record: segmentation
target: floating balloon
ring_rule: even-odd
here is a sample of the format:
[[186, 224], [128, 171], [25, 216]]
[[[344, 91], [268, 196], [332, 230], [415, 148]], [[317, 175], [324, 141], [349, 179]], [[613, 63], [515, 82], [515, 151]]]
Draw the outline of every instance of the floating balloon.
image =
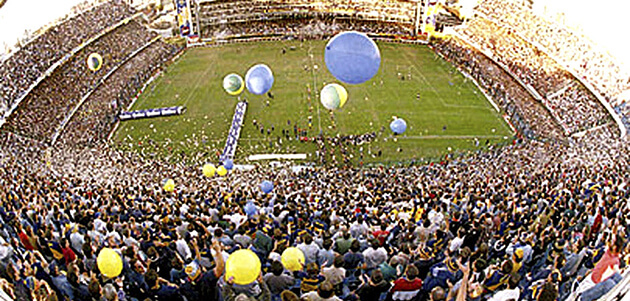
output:
[[295, 247], [289, 247], [282, 253], [281, 257], [281, 261], [284, 267], [288, 270], [293, 271], [297, 271], [302, 270], [305, 262], [305, 257], [303, 252], [299, 249]]
[[260, 187], [261, 191], [266, 194], [271, 192], [273, 190], [274, 186], [272, 182], [267, 180], [261, 182]]
[[216, 171], [216, 167], [212, 164], [209, 163], [204, 165], [202, 171], [205, 177], [212, 177], [215, 175]]
[[256, 215], [256, 214], [258, 210], [256, 206], [255, 206], [253, 202], [248, 202], [244, 207], [244, 212], [249, 216], [251, 216]]
[[242, 249], [236, 251], [229, 256], [226, 262], [226, 279], [229, 279], [233, 277], [234, 283], [238, 285], [246, 285], [255, 281], [261, 272], [261, 264], [257, 255], [249, 249]]
[[92, 71], [99, 71], [102, 66], [103, 60], [101, 55], [97, 53], [92, 53], [88, 56], [87, 60], [87, 64], [88, 68]]
[[172, 179], [167, 179], [164, 184], [163, 189], [168, 192], [170, 192], [174, 191], [175, 185], [174, 180]]
[[228, 172], [228, 170], [224, 167], [226, 166], [219, 166], [216, 171], [219, 176], [225, 176]]
[[342, 86], [338, 84], [334, 83], [333, 84], [329, 84], [324, 87], [320, 93], [320, 97], [322, 105], [327, 109], [332, 110], [343, 107], [347, 100], [348, 96], [346, 89]]
[[407, 124], [406, 123], [403, 119], [399, 118], [397, 118], [391, 122], [390, 125], [390, 129], [396, 134], [401, 134], [405, 132], [407, 128]]
[[234, 166], [233, 160], [231, 159], [226, 159], [225, 161], [224, 159], [223, 166], [228, 170], [232, 170]]
[[108, 278], [112, 278], [117, 277], [121, 273], [123, 265], [122, 260], [119, 254], [112, 249], [108, 248], [103, 248], [99, 253], [97, 259], [97, 265], [100, 272]]
[[339, 34], [333, 37], [327, 44], [325, 50], [325, 62], [328, 69], [333, 76], [344, 83], [353, 84], [358, 84], [366, 82], [374, 76], [378, 71], [380, 66], [381, 60], [380, 52], [375, 42], [366, 35], [366, 34], [354, 31], [347, 31]]
[[273, 73], [267, 65], [259, 64], [252, 67], [248, 70], [246, 74], [245, 79], [246, 86], [249, 92], [256, 95], [262, 95], [268, 92], [272, 88], [274, 81]]
[[243, 80], [241, 76], [237, 74], [233, 73], [224, 77], [223, 82], [223, 87], [228, 94], [233, 95], [238, 95], [244, 91], [245, 85]]

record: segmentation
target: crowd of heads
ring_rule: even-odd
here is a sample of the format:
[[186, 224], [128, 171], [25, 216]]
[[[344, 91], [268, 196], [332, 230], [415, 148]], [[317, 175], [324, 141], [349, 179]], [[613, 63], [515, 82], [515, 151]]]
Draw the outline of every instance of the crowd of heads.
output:
[[[0, 286], [7, 295], [17, 298], [47, 289], [47, 298], [82, 300], [105, 298], [165, 300], [199, 300], [220, 294], [224, 300], [296, 300], [290, 298], [364, 300], [378, 300], [381, 296], [399, 300], [411, 295], [421, 300], [456, 294], [458, 287], [467, 287], [470, 299], [515, 291], [525, 300], [563, 300], [572, 293], [575, 281], [588, 276], [608, 247], [622, 254], [622, 269], [627, 259], [626, 244], [621, 244], [628, 234], [628, 143], [611, 140], [602, 143], [589, 139], [566, 147], [521, 140], [510, 146], [426, 165], [371, 168], [306, 167], [298, 170], [286, 166], [273, 170], [260, 166], [250, 171], [235, 171], [225, 178], [206, 179], [198, 166], [172, 165], [121, 152], [105, 145], [81, 150], [66, 145], [47, 152], [43, 146], [18, 136], [3, 134], [0, 179], [6, 189], [0, 193], [3, 243], [0, 274], [7, 282]], [[262, 263], [259, 279], [247, 286], [236, 285], [224, 277], [225, 260], [237, 249], [251, 249]], [[113, 279], [105, 278], [95, 266], [95, 258], [104, 246], [118, 251], [123, 260], [123, 274]], [[305, 254], [304, 268], [290, 273], [281, 265], [281, 254], [289, 247], [297, 247]], [[264, 178], [274, 182], [274, 191], [264, 195], [257, 186]], [[161, 182], [168, 177], [176, 182], [175, 192], [163, 191]], [[244, 209], [250, 203], [257, 209], [253, 212]]]

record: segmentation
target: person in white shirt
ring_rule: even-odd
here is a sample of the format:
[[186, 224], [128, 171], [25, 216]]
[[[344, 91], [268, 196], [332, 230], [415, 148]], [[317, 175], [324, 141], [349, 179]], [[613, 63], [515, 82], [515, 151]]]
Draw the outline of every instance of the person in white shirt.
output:
[[508, 283], [508, 288], [502, 290], [495, 293], [488, 301], [498, 301], [519, 300], [520, 292], [520, 288], [519, 290], [518, 284], [520, 280], [520, 276], [518, 274], [514, 274], [509, 277]]
[[378, 267], [382, 263], [387, 261], [387, 251], [383, 247], [379, 247], [379, 240], [373, 239], [370, 247], [363, 251], [363, 255], [366, 261], [367, 269], [372, 269]]
[[358, 215], [357, 219], [350, 227], [350, 232], [353, 238], [366, 237], [368, 233], [369, 229], [367, 225], [365, 223], [362, 215]]
[[449, 251], [452, 253], [456, 252], [460, 248], [463, 243], [465, 235], [465, 231], [463, 228], [459, 228], [457, 232], [457, 237], [453, 238], [449, 246]]
[[305, 262], [306, 264], [314, 262], [317, 262], [317, 256], [319, 252], [320, 248], [319, 247], [313, 240], [312, 236], [309, 234], [305, 234], [303, 237], [303, 243], [300, 244], [296, 247], [299, 249], [304, 253], [305, 258]]
[[180, 237], [179, 238], [176, 242], [176, 248], [179, 254], [187, 261], [192, 258], [192, 253], [190, 249], [190, 248], [186, 242], [182, 237], [178, 235]]

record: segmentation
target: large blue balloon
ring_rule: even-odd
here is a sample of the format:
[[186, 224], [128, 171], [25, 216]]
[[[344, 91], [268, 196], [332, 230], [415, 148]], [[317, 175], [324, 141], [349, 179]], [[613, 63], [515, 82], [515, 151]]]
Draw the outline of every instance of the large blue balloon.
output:
[[250, 68], [247, 72], [245, 78], [246, 86], [249, 92], [256, 95], [262, 95], [268, 92], [272, 88], [274, 81], [273, 73], [270, 68], [266, 65], [262, 64], [258, 64]]
[[351, 84], [358, 84], [366, 82], [374, 76], [378, 71], [380, 66], [381, 60], [380, 52], [375, 42], [365, 34], [354, 31], [347, 31], [339, 34], [332, 38], [326, 46], [325, 53], [325, 62], [328, 69], [333, 76], [344, 83]]
[[271, 192], [273, 190], [274, 186], [272, 182], [267, 180], [265, 180], [260, 184], [260, 188], [262, 192], [266, 194]]
[[405, 132], [407, 128], [407, 124], [406, 123], [403, 119], [399, 118], [396, 119], [390, 123], [390, 129], [396, 134], [401, 134]]
[[232, 170], [234, 166], [233, 160], [231, 159], [227, 159], [223, 161], [223, 166], [228, 170]]

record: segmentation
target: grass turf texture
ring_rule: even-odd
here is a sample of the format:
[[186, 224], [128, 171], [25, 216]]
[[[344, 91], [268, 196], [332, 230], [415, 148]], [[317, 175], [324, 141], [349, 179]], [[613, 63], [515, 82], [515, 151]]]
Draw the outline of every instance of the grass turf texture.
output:
[[[282, 134], [283, 129], [293, 132], [294, 125], [306, 130], [310, 138], [322, 133], [327, 137], [376, 132], [377, 138], [371, 143], [350, 147], [353, 165], [359, 164], [361, 148], [365, 163], [388, 163], [437, 158], [449, 152], [473, 150], [485, 147], [486, 139], [492, 144], [505, 142], [504, 136], [511, 136], [509, 128], [476, 87], [447, 62], [441, 59], [428, 46], [378, 43], [382, 58], [380, 70], [374, 78], [360, 85], [342, 84], [349, 92], [349, 100], [343, 108], [333, 113], [335, 128], [329, 112], [320, 103], [319, 92], [326, 83], [337, 82], [325, 67], [324, 58], [325, 41], [287, 41], [227, 45], [214, 48], [191, 48], [144, 91], [131, 109], [144, 109], [180, 105], [187, 106], [187, 112], [180, 116], [122, 122], [114, 139], [120, 149], [142, 152], [145, 156], [160, 157], [172, 162], [184, 161], [188, 163], [218, 162], [218, 153], [222, 152], [237, 100], [222, 89], [222, 78], [233, 71], [244, 77], [248, 68], [258, 63], [266, 63], [274, 73], [273, 99], [244, 92], [240, 97], [249, 101], [235, 162], [244, 163], [247, 155], [271, 153], [311, 153], [309, 160], [315, 161], [316, 144], [310, 142], [288, 141]], [[393, 115], [404, 118], [408, 125], [406, 133], [394, 139], [389, 127]], [[308, 116], [312, 116], [312, 127], [308, 126]], [[260, 134], [259, 125], [264, 125], [264, 134]], [[479, 146], [475, 146], [474, 137], [478, 137]], [[274, 130], [267, 136], [267, 130], [273, 126]], [[340, 161], [340, 155], [338, 150], [335, 157]], [[257, 120], [258, 126], [253, 126], [253, 120]], [[375, 156], [380, 149], [382, 156]]]

